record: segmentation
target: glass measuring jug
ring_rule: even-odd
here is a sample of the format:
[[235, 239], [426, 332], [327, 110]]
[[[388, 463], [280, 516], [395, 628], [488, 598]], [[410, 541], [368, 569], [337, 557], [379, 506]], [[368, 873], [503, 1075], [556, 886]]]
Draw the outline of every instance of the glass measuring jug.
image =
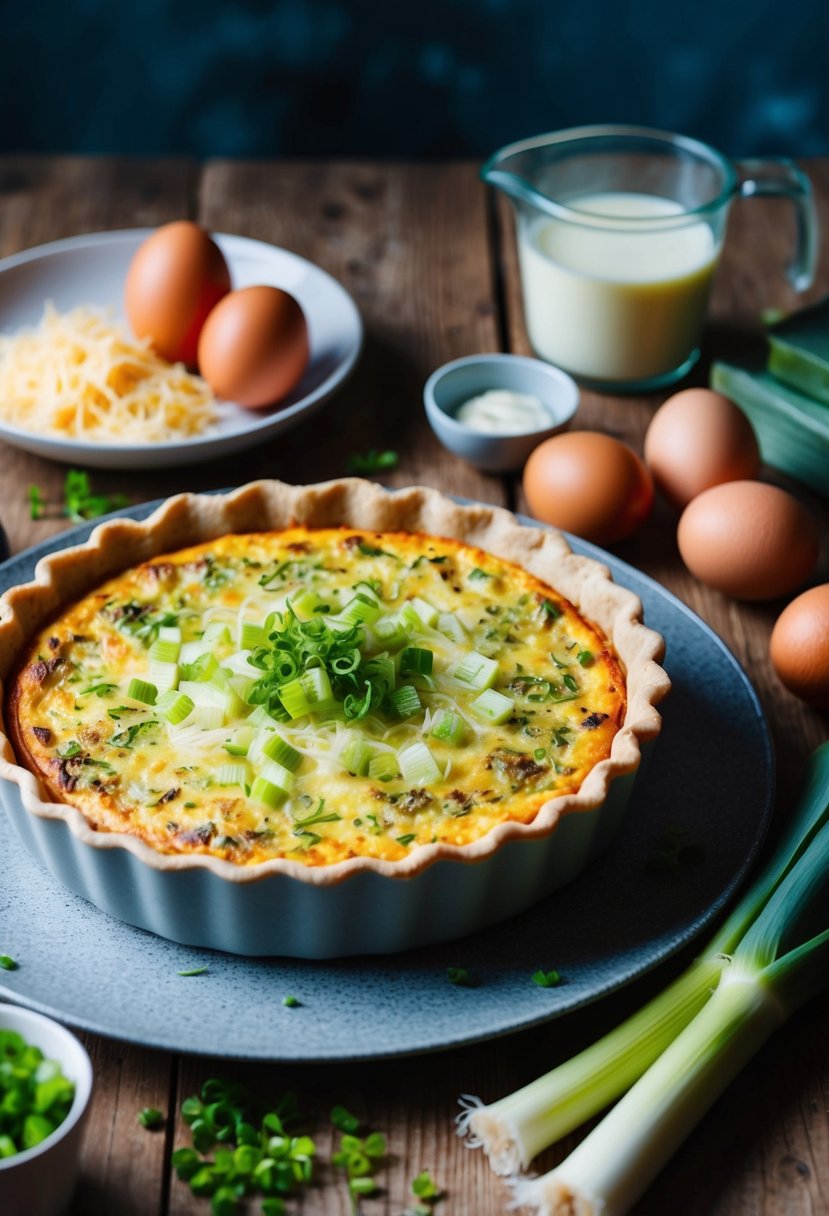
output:
[[587, 383], [611, 391], [649, 391], [684, 377], [696, 361], [711, 284], [723, 241], [729, 209], [734, 198], [777, 194], [793, 201], [796, 217], [795, 252], [786, 276], [798, 292], [812, 283], [817, 253], [817, 222], [809, 178], [786, 159], [753, 160], [734, 163], [704, 143], [676, 134], [629, 126], [594, 126], [575, 128], [513, 143], [494, 154], [480, 171], [484, 180], [507, 193], [514, 205], [522, 291], [529, 340], [536, 353]]

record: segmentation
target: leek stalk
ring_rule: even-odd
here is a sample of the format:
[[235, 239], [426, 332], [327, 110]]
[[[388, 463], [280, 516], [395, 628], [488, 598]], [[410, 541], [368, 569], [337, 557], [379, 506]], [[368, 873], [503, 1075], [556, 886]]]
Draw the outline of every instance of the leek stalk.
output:
[[507, 1174], [526, 1166], [537, 1153], [568, 1133], [629, 1089], [628, 1093], [564, 1163], [545, 1178], [515, 1182], [515, 1202], [533, 1206], [545, 1216], [562, 1212], [617, 1214], [625, 1211], [708, 1107], [774, 1028], [805, 1001], [829, 985], [829, 930], [826, 926], [826, 902], [829, 895], [829, 742], [813, 753], [789, 828], [770, 861], [699, 958], [682, 976], [609, 1035], [535, 1082], [487, 1107], [465, 1096], [457, 1125], [472, 1147], [483, 1147], [495, 1172]]

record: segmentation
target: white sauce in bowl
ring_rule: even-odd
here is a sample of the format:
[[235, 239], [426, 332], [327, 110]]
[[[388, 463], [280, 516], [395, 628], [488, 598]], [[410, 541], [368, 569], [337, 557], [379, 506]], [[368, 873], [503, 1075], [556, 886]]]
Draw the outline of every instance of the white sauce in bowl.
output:
[[516, 435], [543, 429], [551, 425], [551, 415], [538, 397], [503, 389], [495, 389], [487, 391], [464, 402], [453, 415], [457, 421], [475, 432], [497, 435]]

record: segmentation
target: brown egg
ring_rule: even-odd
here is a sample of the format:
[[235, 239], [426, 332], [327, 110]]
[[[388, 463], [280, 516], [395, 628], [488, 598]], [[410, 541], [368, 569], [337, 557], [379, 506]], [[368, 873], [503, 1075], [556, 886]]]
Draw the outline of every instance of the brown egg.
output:
[[770, 641], [770, 653], [773, 665], [781, 682], [798, 697], [817, 708], [829, 708], [829, 584], [823, 584], [806, 590], [786, 607], [775, 624]]
[[750, 422], [740, 409], [727, 398], [706, 388], [689, 388], [667, 399], [654, 415], [645, 438], [644, 455], [657, 487], [674, 507], [681, 509], [693, 498], [708, 488], [730, 481], [756, 478], [760, 461], [758, 442]]
[[677, 537], [680, 553], [688, 569], [703, 582], [735, 598], [749, 600], [770, 599], [790, 594], [809, 577], [816, 563], [818, 552], [818, 530], [816, 522], [799, 501], [785, 491], [774, 486], [754, 481], [733, 481], [708, 489], [691, 501], [680, 518]]
[[228, 294], [213, 310], [203, 328], [198, 347], [198, 360], [201, 373], [218, 396], [250, 408], [260, 408], [276, 403], [291, 391], [302, 377], [309, 360], [308, 332], [305, 317], [297, 301], [285, 291], [271, 286], [251, 286]]
[[572, 431], [546, 439], [531, 454], [524, 469], [523, 488], [531, 513], [540, 520], [600, 544], [612, 544], [633, 534], [650, 513], [654, 495], [652, 479], [645, 465], [634, 451], [625, 444], [605, 434], [585, 431]]
[[230, 289], [231, 282], [229, 269], [219, 248], [204, 230], [190, 221], [176, 221], [160, 228], [141, 244], [129, 266], [125, 287], [125, 305], [127, 318], [135, 335], [140, 338], [148, 338], [154, 350], [170, 362], [180, 361], [190, 366], [195, 366], [200, 332], [209, 312]]

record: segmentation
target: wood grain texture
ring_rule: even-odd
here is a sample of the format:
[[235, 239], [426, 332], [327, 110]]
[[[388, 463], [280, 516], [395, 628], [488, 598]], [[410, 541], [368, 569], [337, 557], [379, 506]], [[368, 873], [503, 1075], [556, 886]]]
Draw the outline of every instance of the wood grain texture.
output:
[[[401, 467], [385, 480], [402, 485], [417, 481], [496, 503], [509, 502], [516, 485], [475, 472], [446, 454], [429, 432], [420, 404], [423, 380], [436, 365], [453, 357], [501, 346], [525, 352], [514, 245], [506, 209], [488, 216], [484, 190], [470, 164], [408, 165], [213, 162], [198, 172], [187, 161], [149, 162], [55, 158], [8, 158], [0, 162], [0, 253], [89, 229], [151, 224], [190, 213], [212, 228], [249, 235], [292, 249], [327, 269], [353, 293], [366, 324], [366, 349], [353, 379], [322, 414], [279, 439], [242, 457], [171, 472], [94, 474], [95, 485], [106, 491], [122, 489], [137, 501], [185, 488], [210, 489], [264, 474], [311, 480], [343, 474], [348, 453], [379, 447], [399, 450]], [[471, 1091], [490, 1101], [523, 1084], [604, 1032], [655, 991], [685, 960], [680, 959], [584, 1013], [485, 1046], [406, 1061], [314, 1067], [270, 1065], [239, 1067], [189, 1056], [177, 1059], [88, 1036], [97, 1079], [74, 1216], [206, 1216], [210, 1206], [170, 1175], [169, 1150], [190, 1140], [177, 1115], [181, 1101], [211, 1075], [240, 1075], [263, 1095], [295, 1088], [321, 1155], [315, 1184], [288, 1209], [306, 1216], [351, 1216], [346, 1186], [329, 1161], [337, 1139], [327, 1119], [332, 1104], [342, 1102], [389, 1139], [389, 1159], [376, 1173], [380, 1192], [361, 1206], [365, 1216], [400, 1216], [410, 1201], [410, 1180], [425, 1167], [446, 1191], [435, 1216], [496, 1216], [506, 1210], [508, 1190], [452, 1133], [457, 1095]], [[829, 1212], [829, 1047], [825, 1031], [829, 1002], [824, 998], [801, 1012], [731, 1086], [636, 1208], [636, 1216], [820, 1216]], [[713, 625], [748, 668], [771, 721], [779, 759], [778, 825], [790, 809], [803, 757], [827, 735], [827, 717], [808, 711], [779, 687], [765, 653], [776, 605], [738, 605], [699, 585], [681, 566], [674, 542], [676, 516], [662, 503], [640, 536], [616, 549], [620, 556], [656, 576]], [[757, 201], [735, 207], [712, 307], [705, 354], [735, 352], [751, 342], [761, 306], [794, 304], [781, 278], [789, 233], [785, 206]], [[25, 485], [38, 482], [57, 503], [64, 470], [0, 444], [0, 513], [17, 551], [67, 526], [59, 519], [31, 522], [25, 500]], [[659, 398], [623, 398], [585, 392], [576, 425], [610, 431], [638, 449]], [[167, 1131], [154, 1134], [137, 1127], [137, 1112], [150, 1104], [170, 1115]], [[829, 161], [811, 165], [829, 231]], [[537, 1161], [546, 1170], [581, 1138], [576, 1134]], [[829, 287], [829, 258], [825, 250], [814, 294]], [[798, 489], [821, 518], [827, 534], [826, 504]]]

